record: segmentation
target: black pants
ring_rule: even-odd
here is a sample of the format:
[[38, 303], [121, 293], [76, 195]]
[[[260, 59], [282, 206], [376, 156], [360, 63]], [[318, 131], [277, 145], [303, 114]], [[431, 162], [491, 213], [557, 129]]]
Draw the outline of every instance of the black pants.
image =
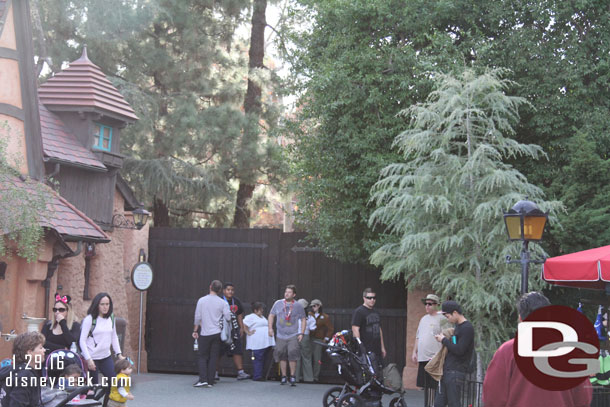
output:
[[448, 371], [444, 371], [439, 386], [436, 391], [434, 403], [434, 407], [443, 407], [447, 406], [452, 407], [460, 407], [462, 391], [465, 379], [465, 373], [457, 371], [450, 370]]
[[198, 336], [199, 352], [199, 382], [206, 382], [212, 385], [214, 381], [216, 369], [216, 364], [219, 358], [221, 341], [220, 340], [220, 333], [207, 336]]

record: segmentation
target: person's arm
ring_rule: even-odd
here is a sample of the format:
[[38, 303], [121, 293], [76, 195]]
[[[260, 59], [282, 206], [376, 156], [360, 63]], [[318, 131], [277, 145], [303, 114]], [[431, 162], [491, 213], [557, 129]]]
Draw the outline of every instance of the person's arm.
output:
[[418, 337], [416, 336], [415, 338], [413, 350], [412, 355], [412, 361], [417, 364], [418, 362], [418, 356], [417, 358], [418, 352]]
[[125, 358], [122, 354], [120, 347], [120, 342], [119, 344], [118, 336], [116, 330], [116, 323], [111, 320], [112, 328], [112, 334], [111, 341], [112, 347], [115, 353], [119, 359], [123, 359]]
[[[72, 331], [68, 328], [66, 319], [62, 319], [59, 323], [60, 326], [62, 330], [62, 339], [67, 348], [69, 348], [72, 343], [72, 342], [76, 342], [78, 340], [75, 336], [74, 338]], [[73, 326], [78, 323], [74, 322], [73, 321]]]
[[231, 321], [231, 313], [229, 305], [226, 301], [224, 301], [223, 312], [224, 319], [228, 322]]
[[240, 328], [240, 336], [244, 336], [243, 335], [245, 331], [245, 328], [243, 322], [243, 314], [238, 314], [237, 317], [237, 321]]
[[462, 327], [459, 331], [459, 336], [456, 336], [456, 343], [454, 344], [450, 338], [443, 337], [441, 343], [447, 348], [449, 352], [457, 356], [462, 356], [467, 352], [474, 340], [474, 330], [471, 324], [468, 326]]
[[270, 337], [272, 337], [274, 336], [273, 325], [275, 319], [275, 315], [273, 314], [269, 314], [268, 319], [268, 333]]
[[509, 353], [504, 348], [508, 343], [512, 344], [514, 342], [510, 341], [502, 345], [495, 353], [489, 365], [484, 378], [482, 396], [485, 407], [506, 407], [508, 402], [509, 392], [511, 388], [510, 383], [512, 370], [511, 370], [512, 346]]
[[380, 325], [379, 331], [380, 329], [380, 336], [381, 348], [382, 358], [385, 358], [387, 354], [384, 344], [383, 334], [381, 326]]
[[63, 345], [53, 341], [54, 337], [52, 334], [52, 321], [49, 321], [43, 325], [41, 332], [42, 335], [45, 336], [45, 342], [44, 346], [48, 351], [52, 351], [63, 348]]
[[88, 314], [82, 322], [80, 338], [79, 342], [80, 342], [81, 353], [86, 361], [90, 361], [91, 358], [87, 344], [88, 334], [91, 328], [92, 322], [92, 317]]
[[298, 343], [299, 342], [301, 342], [304, 337], [304, 333], [306, 329], [307, 325], [307, 320], [305, 317], [300, 319], [300, 331], [297, 336]]
[[334, 334], [334, 326], [330, 318], [327, 314], [323, 314], [326, 326], [326, 329], [324, 339], [326, 341], [330, 340], [330, 339]]
[[200, 301], [198, 301], [194, 315], [194, 325], [192, 337], [196, 339], [197, 339], [199, 335], [198, 335], [200, 327], [201, 327], [201, 305]]
[[354, 338], [360, 338], [360, 327], [355, 325], [352, 325], [351, 330], [352, 328], [352, 333]]

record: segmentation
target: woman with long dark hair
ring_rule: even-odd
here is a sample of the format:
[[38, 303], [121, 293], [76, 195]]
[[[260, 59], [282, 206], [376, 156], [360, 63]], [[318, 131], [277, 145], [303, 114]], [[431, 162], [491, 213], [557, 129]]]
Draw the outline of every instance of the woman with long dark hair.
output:
[[48, 353], [57, 349], [70, 349], [72, 343], [78, 343], [80, 339], [80, 324], [74, 320], [74, 314], [71, 303], [71, 297], [68, 295], [62, 295], [55, 293], [55, 303], [53, 309], [53, 318], [45, 323], [42, 328], [41, 333], [45, 336], [46, 340], [44, 346]]
[[107, 293], [103, 292], [95, 296], [88, 310], [87, 316], [83, 319], [81, 328], [80, 341], [81, 352], [87, 363], [88, 368], [92, 375], [93, 383], [98, 384], [98, 371], [108, 378], [114, 377], [114, 363], [111, 354], [111, 346], [118, 358], [123, 359], [117, 334], [111, 297]]

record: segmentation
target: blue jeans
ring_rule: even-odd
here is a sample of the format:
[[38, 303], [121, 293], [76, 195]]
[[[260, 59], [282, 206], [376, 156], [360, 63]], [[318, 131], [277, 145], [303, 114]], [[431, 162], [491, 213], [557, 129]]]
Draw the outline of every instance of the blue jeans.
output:
[[104, 376], [108, 378], [108, 386], [110, 386], [111, 380], [115, 375], [114, 367], [114, 363], [112, 357], [113, 356], [107, 356], [109, 357], [99, 360], [94, 360], [96, 367], [96, 371], [90, 371], [91, 377], [92, 375], [92, 380], [94, 384], [98, 384], [98, 372], [101, 372]]
[[264, 368], [265, 358], [268, 348], [253, 350], [254, 361], [253, 362], [253, 380], [263, 380], [263, 372]]
[[465, 380], [465, 374], [466, 373], [452, 370], [444, 371], [440, 382], [440, 386], [436, 389], [434, 404], [434, 407], [460, 407], [462, 390]]

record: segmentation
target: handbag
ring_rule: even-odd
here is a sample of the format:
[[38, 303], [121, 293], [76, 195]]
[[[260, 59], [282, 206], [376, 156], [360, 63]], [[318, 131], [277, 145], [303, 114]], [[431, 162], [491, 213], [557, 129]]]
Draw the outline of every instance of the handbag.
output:
[[231, 323], [226, 323], [221, 315], [220, 324], [221, 331], [220, 334], [221, 342], [228, 344], [228, 345], [232, 343], [231, 327]]

